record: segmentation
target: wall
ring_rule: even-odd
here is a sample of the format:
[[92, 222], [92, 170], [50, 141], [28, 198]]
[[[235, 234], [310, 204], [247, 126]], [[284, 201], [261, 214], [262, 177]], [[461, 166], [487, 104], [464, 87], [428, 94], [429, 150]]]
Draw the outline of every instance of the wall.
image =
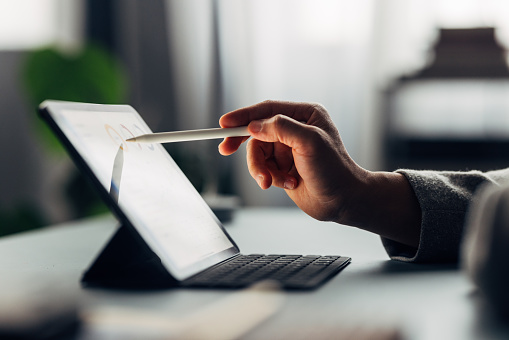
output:
[[68, 165], [62, 164], [55, 164], [50, 161], [33, 130], [33, 125], [37, 117], [35, 108], [28, 105], [25, 95], [20, 75], [25, 56], [25, 52], [9, 51], [1, 51], [0, 56], [0, 151], [1, 156], [0, 177], [0, 208], [4, 211], [11, 211], [22, 205], [36, 205], [47, 211], [48, 218], [55, 221], [65, 219], [65, 213], [47, 202], [54, 199], [60, 201], [59, 194], [50, 184], [58, 180], [59, 171]]

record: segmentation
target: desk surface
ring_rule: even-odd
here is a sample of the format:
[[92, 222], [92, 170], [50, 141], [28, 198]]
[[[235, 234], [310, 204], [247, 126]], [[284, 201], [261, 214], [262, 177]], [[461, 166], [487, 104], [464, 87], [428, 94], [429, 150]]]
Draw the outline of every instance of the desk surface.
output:
[[[318, 327], [333, 328], [369, 327], [377, 324], [397, 327], [407, 339], [501, 339], [509, 337], [509, 330], [496, 322], [482, 305], [482, 299], [459, 269], [447, 266], [406, 264], [389, 260], [378, 237], [354, 228], [316, 221], [296, 209], [240, 209], [225, 227], [244, 253], [334, 254], [352, 257], [352, 263], [338, 275], [319, 289], [311, 292], [285, 292], [283, 305], [276, 315], [246, 334], [247, 339], [274, 338], [273, 334], [284, 335], [282, 331], [296, 327], [303, 331]], [[25, 292], [43, 292], [47, 295], [70, 296], [76, 297], [80, 307], [87, 308], [111, 306], [154, 312], [175, 317], [193, 313], [228, 296], [232, 292], [220, 290], [173, 289], [145, 292], [103, 290], [82, 288], [79, 282], [81, 275], [115, 231], [117, 224], [111, 215], [61, 225], [0, 239], [0, 300], [5, 301], [6, 296], [13, 294], [23, 301], [34, 295]], [[5, 312], [0, 311], [0, 322]]]

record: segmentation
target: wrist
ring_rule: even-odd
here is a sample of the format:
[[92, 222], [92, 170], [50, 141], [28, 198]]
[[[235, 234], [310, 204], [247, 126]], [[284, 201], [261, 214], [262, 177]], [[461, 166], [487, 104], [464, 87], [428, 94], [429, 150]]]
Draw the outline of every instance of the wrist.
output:
[[389, 172], [367, 172], [359, 183], [357, 192], [345, 206], [345, 210], [339, 223], [351, 225], [407, 245], [417, 247], [419, 243], [420, 235], [421, 213], [420, 207], [414, 192], [405, 176], [399, 173]]

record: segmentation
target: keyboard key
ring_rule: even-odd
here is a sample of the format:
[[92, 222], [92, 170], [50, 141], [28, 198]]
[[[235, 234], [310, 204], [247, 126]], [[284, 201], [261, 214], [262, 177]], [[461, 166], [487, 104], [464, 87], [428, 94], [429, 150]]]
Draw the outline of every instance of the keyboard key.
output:
[[267, 255], [251, 254], [253, 255], [239, 255], [226, 262], [215, 266], [187, 280], [185, 284], [190, 286], [195, 285], [213, 287], [241, 287], [246, 286], [261, 280], [269, 279], [279, 281], [286, 288], [306, 289], [315, 287], [332, 276], [348, 263], [350, 259], [337, 256], [327, 256], [309, 255], [305, 256], [295, 255], [279, 255], [275, 254]]

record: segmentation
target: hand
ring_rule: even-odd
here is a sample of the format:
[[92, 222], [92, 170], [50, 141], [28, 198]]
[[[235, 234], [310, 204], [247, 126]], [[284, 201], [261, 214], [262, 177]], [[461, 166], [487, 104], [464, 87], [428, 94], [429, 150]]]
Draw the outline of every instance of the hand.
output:
[[[220, 118], [221, 127], [231, 127], [249, 125], [249, 131], [252, 136], [247, 146], [247, 163], [251, 175], [263, 190], [273, 186], [284, 188], [289, 196], [304, 212], [317, 219], [333, 221], [343, 220], [343, 209], [348, 205], [347, 198], [352, 199], [356, 194], [368, 172], [357, 165], [349, 156], [342, 142], [339, 134], [325, 108], [317, 104], [280, 102], [267, 101], [253, 106], [231, 112]], [[234, 153], [247, 137], [226, 138], [219, 146], [220, 154], [227, 155]]]
[[[384, 215], [395, 210], [405, 209], [405, 199], [409, 202], [417, 204], [412, 191], [403, 175], [395, 173], [374, 173], [364, 169], [354, 162], [348, 153], [335, 126], [325, 108], [318, 104], [268, 101], [230, 112], [221, 117], [220, 126], [225, 127], [247, 126], [252, 137], [247, 144], [247, 161], [249, 172], [263, 190], [273, 186], [283, 188], [292, 200], [307, 214], [319, 220], [331, 221], [360, 227], [412, 246], [418, 244], [418, 235], [413, 229], [410, 236], [395, 225], [393, 215], [384, 222], [378, 220]], [[229, 155], [235, 152], [249, 137], [228, 137], [219, 146], [219, 152], [224, 155]], [[400, 224], [402, 228], [408, 228], [405, 224], [407, 220], [403, 219]], [[407, 199], [413, 195], [414, 201]], [[406, 196], [396, 197], [400, 193]]]

